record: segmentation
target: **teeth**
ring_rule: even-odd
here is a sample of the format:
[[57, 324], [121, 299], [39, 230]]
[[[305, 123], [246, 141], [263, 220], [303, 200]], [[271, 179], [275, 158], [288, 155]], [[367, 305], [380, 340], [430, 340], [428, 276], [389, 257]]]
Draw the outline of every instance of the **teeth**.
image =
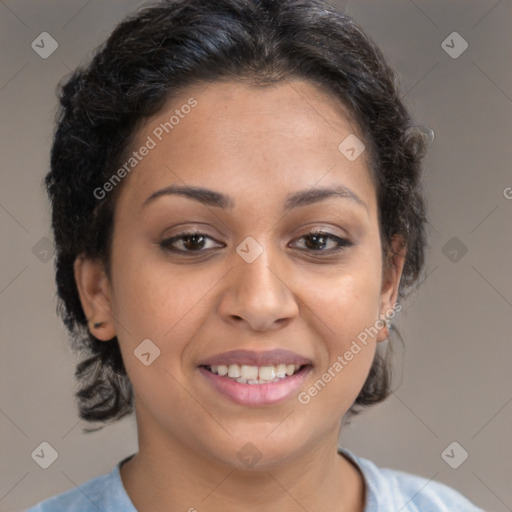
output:
[[265, 366], [259, 368], [259, 376], [260, 380], [263, 380], [268, 381], [274, 379], [276, 376], [276, 371], [274, 366]]
[[285, 377], [286, 373], [286, 369], [287, 365], [283, 364], [278, 364], [277, 367], [276, 375], [281, 378]]
[[232, 378], [237, 378], [241, 377], [241, 371], [240, 366], [236, 364], [231, 364], [233, 365], [229, 365], [228, 370], [228, 376]]
[[258, 367], [256, 366], [241, 365], [240, 370], [240, 376], [242, 379], [253, 380], [257, 380], [258, 378]]
[[241, 383], [254, 384], [259, 384], [271, 382], [278, 382], [287, 376], [293, 375], [300, 367], [300, 365], [291, 365], [282, 364], [257, 367], [256, 366], [232, 364], [230, 365], [210, 365], [210, 371], [221, 376], [227, 376]]

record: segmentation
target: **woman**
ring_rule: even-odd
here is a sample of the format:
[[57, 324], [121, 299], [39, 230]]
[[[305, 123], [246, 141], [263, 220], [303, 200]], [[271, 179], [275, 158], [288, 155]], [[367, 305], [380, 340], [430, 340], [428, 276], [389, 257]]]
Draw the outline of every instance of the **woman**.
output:
[[52, 203], [57, 256], [56, 278], [63, 319], [85, 357], [78, 367], [80, 417], [92, 421], [114, 421], [135, 410], [140, 451], [120, 462], [113, 471], [33, 507], [30, 511], [254, 511], [479, 511], [466, 498], [443, 484], [398, 471], [378, 469], [372, 462], [337, 446], [340, 426], [365, 406], [383, 401], [390, 392], [388, 362], [376, 347], [390, 336], [391, 321], [423, 269], [426, 214], [419, 178], [426, 142], [401, 102], [395, 74], [378, 49], [351, 19], [317, 0], [169, 0], [148, 6], [121, 22], [85, 69], [77, 69], [60, 91], [61, 109], [46, 183]]

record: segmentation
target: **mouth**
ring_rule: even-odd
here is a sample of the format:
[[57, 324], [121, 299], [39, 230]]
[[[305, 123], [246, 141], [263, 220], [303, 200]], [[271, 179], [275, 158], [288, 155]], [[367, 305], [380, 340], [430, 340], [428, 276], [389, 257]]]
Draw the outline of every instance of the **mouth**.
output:
[[247, 406], [261, 406], [279, 403], [289, 399], [300, 390], [307, 375], [312, 371], [313, 365], [311, 360], [296, 353], [282, 349], [273, 349], [264, 351], [236, 350], [215, 355], [207, 358], [199, 362], [198, 369], [210, 389], [217, 395], [237, 404]]
[[282, 363], [275, 365], [268, 365], [262, 366], [238, 364], [202, 365], [200, 367], [215, 375], [230, 379], [241, 384], [256, 385], [262, 385], [270, 383], [278, 383], [287, 378], [298, 374], [311, 365], [307, 364], [300, 365], [298, 364], [289, 364]]
[[285, 402], [295, 396], [304, 385], [304, 381], [314, 367], [310, 364], [287, 364], [281, 363], [272, 365], [256, 366], [258, 365], [230, 364], [208, 365], [200, 365], [198, 369], [208, 386], [219, 398], [223, 398], [235, 404], [252, 407], [268, 406]]

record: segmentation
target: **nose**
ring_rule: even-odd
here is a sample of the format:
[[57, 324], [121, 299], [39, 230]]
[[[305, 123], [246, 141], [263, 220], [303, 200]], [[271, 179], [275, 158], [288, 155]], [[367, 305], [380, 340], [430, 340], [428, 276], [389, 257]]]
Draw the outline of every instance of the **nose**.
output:
[[249, 264], [234, 251], [232, 269], [225, 277], [225, 285], [220, 303], [219, 312], [224, 320], [239, 327], [243, 324], [249, 329], [257, 331], [275, 330], [289, 324], [297, 315], [299, 310], [297, 301], [292, 290], [285, 255], [277, 253], [271, 255], [265, 246], [261, 255]]

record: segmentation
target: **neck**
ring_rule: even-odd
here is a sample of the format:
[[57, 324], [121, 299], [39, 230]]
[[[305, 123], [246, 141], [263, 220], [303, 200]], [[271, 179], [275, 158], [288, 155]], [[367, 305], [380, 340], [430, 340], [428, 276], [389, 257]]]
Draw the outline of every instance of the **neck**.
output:
[[278, 510], [282, 512], [290, 512], [300, 510], [317, 511], [362, 512], [364, 508], [364, 481], [361, 474], [350, 462], [337, 452], [337, 432], [319, 443], [312, 443], [311, 448], [300, 449], [300, 453], [287, 457], [286, 461], [263, 469], [237, 469], [202, 452], [196, 448], [192, 449], [165, 433], [146, 435], [143, 429], [139, 429], [139, 452], [121, 467], [121, 479], [128, 495], [139, 512], [176, 510], [220, 512]]

